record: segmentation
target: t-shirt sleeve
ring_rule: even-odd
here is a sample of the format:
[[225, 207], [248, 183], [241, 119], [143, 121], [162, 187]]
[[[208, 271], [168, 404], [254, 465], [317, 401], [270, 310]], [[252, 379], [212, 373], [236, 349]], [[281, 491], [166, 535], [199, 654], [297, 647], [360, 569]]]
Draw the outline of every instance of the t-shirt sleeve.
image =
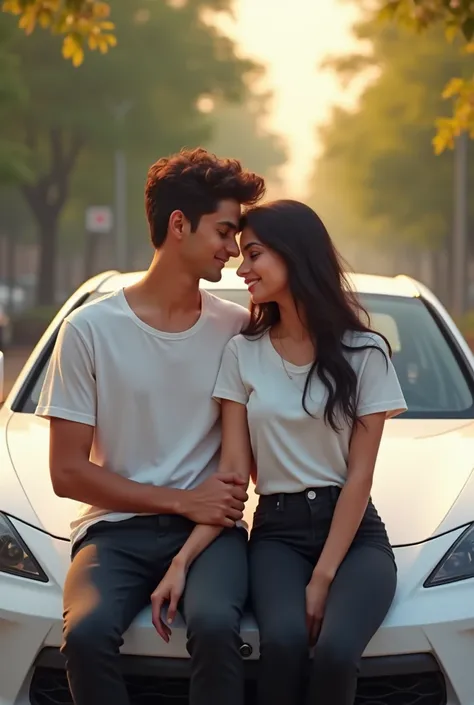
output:
[[246, 405], [249, 397], [247, 390], [242, 380], [239, 365], [238, 354], [234, 339], [230, 340], [224, 351], [220, 367], [213, 394], [213, 398], [218, 401], [225, 399]]
[[371, 414], [385, 411], [388, 419], [408, 410], [396, 372], [385, 345], [381, 342], [373, 342], [378, 349], [372, 348], [366, 351], [366, 357], [360, 372], [357, 403], [357, 415], [360, 417]]
[[82, 335], [72, 323], [65, 321], [61, 326], [44, 381], [35, 415], [48, 418], [54, 417], [86, 424], [92, 426], [96, 425], [96, 385], [92, 352]]

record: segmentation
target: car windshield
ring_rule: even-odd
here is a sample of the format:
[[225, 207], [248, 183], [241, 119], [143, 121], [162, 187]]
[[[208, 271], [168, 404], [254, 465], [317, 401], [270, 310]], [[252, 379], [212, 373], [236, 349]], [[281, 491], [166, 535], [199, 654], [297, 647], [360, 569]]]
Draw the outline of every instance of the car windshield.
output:
[[[441, 322], [437, 322], [422, 299], [370, 294], [360, 296], [361, 301], [369, 314], [372, 328], [381, 333], [389, 340], [392, 350], [392, 358], [409, 410], [397, 418], [470, 418], [474, 416], [472, 386], [468, 371], [450, 336]], [[32, 413], [36, 407], [45, 372], [46, 365], [44, 365], [23, 408], [24, 412]], [[250, 299], [246, 290], [221, 290], [213, 289], [214, 294], [247, 307]], [[92, 294], [88, 301], [98, 297]]]

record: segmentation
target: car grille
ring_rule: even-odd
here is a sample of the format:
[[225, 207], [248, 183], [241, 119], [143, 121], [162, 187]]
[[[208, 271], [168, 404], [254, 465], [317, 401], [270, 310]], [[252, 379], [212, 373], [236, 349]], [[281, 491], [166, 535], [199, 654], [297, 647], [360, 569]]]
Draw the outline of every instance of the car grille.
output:
[[[446, 692], [443, 676], [438, 671], [430, 673], [359, 678], [356, 705], [446, 705]], [[126, 675], [125, 678], [132, 705], [187, 705], [187, 696], [188, 682], [183, 679], [156, 678], [151, 676]], [[30, 690], [31, 705], [73, 705], [64, 671], [50, 668], [38, 667], [34, 674]], [[246, 705], [256, 704], [254, 682], [248, 682]]]

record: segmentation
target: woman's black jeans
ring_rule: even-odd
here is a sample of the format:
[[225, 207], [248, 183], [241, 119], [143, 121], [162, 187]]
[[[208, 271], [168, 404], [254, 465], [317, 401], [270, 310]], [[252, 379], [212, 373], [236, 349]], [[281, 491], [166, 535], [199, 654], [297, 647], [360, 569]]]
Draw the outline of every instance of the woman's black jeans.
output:
[[250, 542], [250, 565], [251, 597], [260, 632], [260, 667], [257, 705], [354, 705], [359, 664], [366, 646], [383, 621], [391, 605], [396, 589], [396, 565], [383, 522], [370, 502], [352, 545], [331, 586], [318, 640], [310, 659], [305, 607], [305, 590], [329, 532], [331, 521], [340, 490], [334, 487], [313, 488], [297, 494], [261, 496], [256, 512]]

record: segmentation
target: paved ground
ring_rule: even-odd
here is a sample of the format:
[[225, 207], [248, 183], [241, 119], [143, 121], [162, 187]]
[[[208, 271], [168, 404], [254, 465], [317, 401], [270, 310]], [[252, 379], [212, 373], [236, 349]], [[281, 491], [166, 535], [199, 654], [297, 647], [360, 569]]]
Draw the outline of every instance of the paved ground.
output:
[[9, 392], [16, 378], [26, 361], [31, 351], [31, 348], [23, 348], [13, 347], [4, 351], [5, 361], [5, 390], [7, 395]]

